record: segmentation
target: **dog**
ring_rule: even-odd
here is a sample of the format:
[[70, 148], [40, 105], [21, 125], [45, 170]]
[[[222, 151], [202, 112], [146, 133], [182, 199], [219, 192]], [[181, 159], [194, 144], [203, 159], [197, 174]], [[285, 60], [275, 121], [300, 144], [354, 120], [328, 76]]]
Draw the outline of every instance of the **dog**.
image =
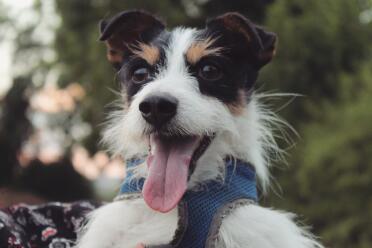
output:
[[273, 127], [281, 121], [260, 102], [262, 95], [253, 90], [260, 69], [272, 60], [275, 53], [277, 35], [255, 24], [239, 13], [229, 12], [208, 21], [204, 29], [178, 27], [169, 31], [162, 20], [144, 11], [136, 10], [120, 13], [108, 20], [100, 22], [100, 40], [107, 44], [107, 58], [117, 70], [117, 75], [121, 85], [121, 107], [112, 113], [103, 136], [103, 141], [109, 146], [112, 153], [122, 155], [127, 161], [127, 176], [119, 195], [114, 202], [104, 205], [89, 215], [89, 220], [79, 235], [76, 247], [83, 248], [133, 248], [140, 244], [146, 247], [182, 247], [197, 248], [201, 247], [252, 248], [319, 248], [323, 247], [307, 229], [296, 225], [293, 214], [262, 207], [257, 204], [256, 185], [264, 195], [270, 184], [269, 166], [272, 154], [281, 153], [274, 139]]

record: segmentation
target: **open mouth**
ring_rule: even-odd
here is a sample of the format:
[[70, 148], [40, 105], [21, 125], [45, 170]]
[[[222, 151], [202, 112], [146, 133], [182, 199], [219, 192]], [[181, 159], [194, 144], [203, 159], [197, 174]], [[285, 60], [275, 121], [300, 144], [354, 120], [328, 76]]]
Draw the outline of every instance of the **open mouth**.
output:
[[151, 148], [150, 153], [147, 159], [148, 171], [148, 175], [145, 181], [143, 189], [143, 197], [148, 206], [157, 211], [162, 212], [167, 212], [175, 208], [187, 189], [187, 185], [189, 177], [194, 171], [196, 162], [205, 151], [211, 142], [213, 136], [181, 136], [165, 137], [153, 132], [150, 136], [150, 144]]

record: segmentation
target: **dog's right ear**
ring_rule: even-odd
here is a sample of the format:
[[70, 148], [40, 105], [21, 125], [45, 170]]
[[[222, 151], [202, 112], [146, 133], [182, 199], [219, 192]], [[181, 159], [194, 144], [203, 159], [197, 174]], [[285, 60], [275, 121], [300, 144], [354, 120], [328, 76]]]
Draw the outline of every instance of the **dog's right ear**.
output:
[[[234, 12], [229, 12], [208, 21], [207, 24], [207, 28], [213, 31], [224, 34], [231, 37], [236, 37], [238, 34], [240, 37], [239, 41], [242, 40], [241, 44], [238, 45], [242, 45], [250, 49], [252, 53], [254, 58], [254, 62], [257, 66], [258, 69], [266, 64], [271, 61], [275, 53], [275, 49], [277, 38], [276, 34], [267, 31], [251, 22], [251, 21], [242, 15], [238, 13]], [[233, 38], [234, 41], [238, 40]]]
[[119, 70], [123, 62], [130, 52], [130, 45], [139, 42], [147, 43], [155, 36], [164, 30], [165, 25], [161, 20], [146, 12], [138, 10], [133, 11], [125, 11], [118, 14], [110, 19], [101, 21], [99, 25], [101, 35], [100, 36], [99, 40], [105, 41], [107, 48], [107, 57], [114, 67]]

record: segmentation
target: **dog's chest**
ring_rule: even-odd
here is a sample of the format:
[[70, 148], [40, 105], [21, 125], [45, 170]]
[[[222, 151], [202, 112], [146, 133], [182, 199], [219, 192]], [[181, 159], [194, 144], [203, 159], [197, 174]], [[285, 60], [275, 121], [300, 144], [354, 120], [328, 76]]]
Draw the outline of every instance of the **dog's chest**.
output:
[[148, 245], [156, 245], [169, 244], [172, 240], [178, 226], [178, 209], [176, 208], [167, 213], [161, 213], [151, 210], [146, 204], [143, 199], [133, 199], [135, 200], [123, 201], [126, 206], [125, 216], [127, 216], [132, 222], [127, 224], [123, 231], [123, 235], [119, 235], [123, 241], [118, 243], [128, 244], [128, 247], [135, 247], [136, 244], [142, 243]]
[[[206, 182], [201, 189], [186, 192], [178, 206], [176, 215], [173, 210], [171, 214], [172, 218], [167, 219], [172, 223], [165, 223], [161, 220], [166, 226], [162, 229], [172, 226], [168, 230], [167, 243], [160, 243], [166, 247], [173, 247], [182, 248], [191, 247], [196, 248], [213, 247], [217, 240], [220, 227], [224, 218], [237, 208], [245, 205], [255, 203], [257, 199], [257, 195], [255, 179], [255, 173], [250, 165], [241, 161], [233, 161], [226, 162], [225, 178], [223, 182], [214, 181]], [[127, 201], [138, 201], [142, 199], [140, 191], [143, 180], [142, 178], [136, 180], [132, 178], [122, 185], [120, 197]], [[153, 223], [154, 219], [158, 220], [150, 217], [147, 221], [149, 225], [155, 226], [160, 223]], [[156, 216], [162, 215], [169, 217], [168, 213], [164, 214], [149, 210]], [[154, 243], [146, 243], [149, 244], [159, 244], [157, 239]], [[168, 235], [173, 232], [172, 238]], [[145, 228], [144, 231], [152, 231]], [[176, 228], [173, 227], [176, 222]], [[141, 234], [142, 237], [147, 234]]]

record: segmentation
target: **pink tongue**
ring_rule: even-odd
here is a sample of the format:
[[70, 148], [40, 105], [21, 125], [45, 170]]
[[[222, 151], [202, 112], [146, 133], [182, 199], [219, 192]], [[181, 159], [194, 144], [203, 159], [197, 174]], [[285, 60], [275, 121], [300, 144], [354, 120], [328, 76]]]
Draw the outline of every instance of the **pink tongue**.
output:
[[177, 141], [164, 141], [155, 135], [150, 135], [151, 153], [147, 159], [147, 164], [149, 168], [149, 172], [144, 184], [143, 190], [142, 190], [144, 199], [148, 206], [157, 211], [163, 212], [167, 212], [173, 209], [178, 203], [187, 189], [188, 170], [192, 156], [199, 143], [199, 137], [192, 137]]

